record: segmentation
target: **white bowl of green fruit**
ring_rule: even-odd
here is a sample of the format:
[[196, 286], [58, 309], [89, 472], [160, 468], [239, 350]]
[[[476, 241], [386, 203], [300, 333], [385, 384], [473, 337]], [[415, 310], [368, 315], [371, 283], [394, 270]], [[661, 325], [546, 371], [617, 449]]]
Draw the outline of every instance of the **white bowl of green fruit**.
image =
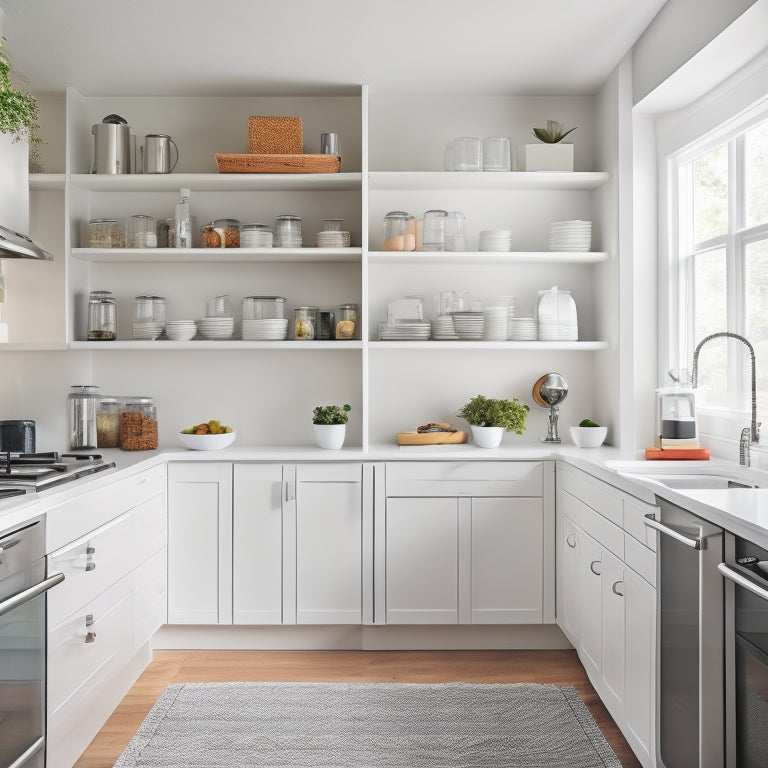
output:
[[233, 443], [236, 437], [236, 432], [229, 426], [223, 425], [216, 419], [211, 421], [193, 425], [180, 431], [179, 440], [183, 447], [193, 450], [220, 450], [227, 447]]
[[570, 429], [571, 438], [576, 445], [581, 448], [596, 448], [601, 446], [606, 438], [607, 434], [607, 428], [600, 425], [590, 419], [583, 419], [578, 426], [572, 427]]

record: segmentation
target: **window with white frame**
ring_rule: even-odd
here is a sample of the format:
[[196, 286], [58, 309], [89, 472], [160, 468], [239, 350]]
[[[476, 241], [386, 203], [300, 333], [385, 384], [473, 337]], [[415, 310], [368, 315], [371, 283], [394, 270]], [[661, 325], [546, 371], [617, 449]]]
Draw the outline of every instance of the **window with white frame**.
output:
[[[751, 114], [750, 120], [692, 145], [675, 157], [677, 196], [677, 252], [671, 260], [673, 285], [677, 284], [677, 301], [672, 309], [673, 325], [672, 340], [682, 367], [689, 367], [696, 345], [709, 334], [728, 330], [746, 337], [754, 347], [757, 359], [759, 418], [768, 420], [768, 242], [768, 109], [758, 115]], [[697, 404], [724, 414], [749, 411], [750, 359], [747, 348], [738, 341], [715, 339], [701, 349], [699, 360]]]

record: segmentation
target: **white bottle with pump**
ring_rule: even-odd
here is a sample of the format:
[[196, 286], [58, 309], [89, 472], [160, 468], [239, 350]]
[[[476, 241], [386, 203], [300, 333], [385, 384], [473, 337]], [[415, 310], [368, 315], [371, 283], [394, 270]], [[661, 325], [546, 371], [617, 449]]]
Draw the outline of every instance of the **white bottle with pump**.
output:
[[192, 248], [192, 234], [189, 207], [190, 189], [180, 189], [181, 199], [177, 204], [175, 211], [175, 248]]

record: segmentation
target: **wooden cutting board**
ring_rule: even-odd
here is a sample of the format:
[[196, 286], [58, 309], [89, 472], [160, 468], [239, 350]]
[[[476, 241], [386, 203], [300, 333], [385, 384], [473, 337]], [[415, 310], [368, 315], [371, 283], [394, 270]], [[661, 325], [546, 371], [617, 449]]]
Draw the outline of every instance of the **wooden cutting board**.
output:
[[420, 433], [414, 431], [398, 433], [397, 440], [399, 445], [425, 445], [458, 444], [467, 442], [467, 435], [464, 431], [450, 432], [436, 432]]

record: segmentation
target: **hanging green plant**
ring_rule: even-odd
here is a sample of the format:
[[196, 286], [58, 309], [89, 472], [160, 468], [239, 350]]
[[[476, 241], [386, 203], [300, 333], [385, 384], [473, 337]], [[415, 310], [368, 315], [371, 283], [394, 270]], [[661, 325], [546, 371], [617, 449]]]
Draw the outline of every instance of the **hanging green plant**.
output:
[[39, 108], [35, 99], [29, 92], [20, 90], [14, 87], [10, 77], [12, 69], [10, 60], [4, 48], [6, 42], [0, 37], [0, 133], [14, 136], [14, 141], [27, 141], [29, 146], [29, 166], [30, 172], [42, 172], [39, 149], [43, 141], [40, 134], [39, 117]]

